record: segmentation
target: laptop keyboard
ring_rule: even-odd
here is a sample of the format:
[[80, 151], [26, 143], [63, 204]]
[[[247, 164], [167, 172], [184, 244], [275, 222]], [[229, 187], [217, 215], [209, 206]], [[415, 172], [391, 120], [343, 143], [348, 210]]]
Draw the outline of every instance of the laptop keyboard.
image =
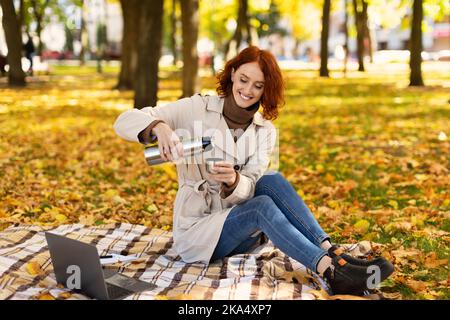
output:
[[120, 287], [109, 284], [107, 284], [107, 289], [109, 298], [111, 299], [115, 299], [120, 297], [124, 297], [133, 293], [135, 293], [134, 292]]

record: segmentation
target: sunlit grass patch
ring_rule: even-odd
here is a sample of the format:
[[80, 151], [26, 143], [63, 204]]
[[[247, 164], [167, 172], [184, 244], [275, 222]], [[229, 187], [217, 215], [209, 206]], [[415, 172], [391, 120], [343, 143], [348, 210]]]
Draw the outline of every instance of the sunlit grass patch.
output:
[[[450, 108], [448, 90], [450, 86], [450, 64], [444, 64], [438, 69], [424, 64], [425, 79], [434, 86], [423, 88], [407, 88], [407, 74], [403, 69], [391, 71], [386, 68], [365, 73], [349, 72], [346, 79], [333, 70], [331, 79], [318, 79], [316, 71], [284, 70], [287, 79], [286, 104], [274, 122], [280, 136], [280, 170], [289, 180], [336, 243], [353, 243], [366, 240], [385, 245], [380, 252], [396, 263], [396, 275], [384, 283], [381, 290], [387, 293], [398, 292], [402, 298], [444, 299], [449, 297], [448, 288], [443, 285], [449, 270], [440, 260], [448, 259], [450, 225], [449, 170]], [[0, 87], [0, 220], [0, 230], [16, 223], [28, 223], [52, 225], [81, 222], [94, 225], [122, 221], [171, 230], [173, 204], [178, 186], [174, 166], [150, 167], [145, 163], [141, 145], [126, 142], [115, 135], [112, 125], [120, 112], [133, 107], [133, 92], [113, 90], [117, 80], [117, 70], [105, 68], [104, 74], [95, 74], [95, 65], [79, 69], [58, 67], [53, 75], [35, 77], [26, 89], [16, 90]], [[177, 100], [181, 94], [180, 70], [166, 68], [161, 71], [159, 104]], [[212, 76], [201, 79], [202, 92], [214, 92], [215, 80]]]

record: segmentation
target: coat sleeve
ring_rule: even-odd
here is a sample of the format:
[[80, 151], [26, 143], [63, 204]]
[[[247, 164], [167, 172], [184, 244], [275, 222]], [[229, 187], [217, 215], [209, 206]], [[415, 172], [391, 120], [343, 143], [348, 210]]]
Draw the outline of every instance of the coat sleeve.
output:
[[247, 200], [254, 196], [256, 183], [261, 176], [265, 173], [269, 166], [271, 154], [274, 150], [276, 143], [276, 130], [272, 123], [268, 122], [270, 124], [260, 129], [256, 136], [257, 144], [256, 152], [251, 156], [249, 158], [247, 162], [242, 168], [240, 172], [239, 181], [231, 194], [227, 195], [223, 192], [221, 192], [221, 197], [228, 202], [232, 204], [238, 204]]
[[114, 124], [113, 127], [117, 135], [128, 141], [139, 142], [138, 136], [140, 132], [149, 126], [154, 120], [160, 120], [168, 124], [171, 129], [175, 130], [183, 127], [183, 125], [187, 120], [192, 118], [194, 103], [193, 97], [188, 97], [165, 105], [153, 107], [145, 107], [141, 109], [133, 109], [125, 111], [119, 115]]

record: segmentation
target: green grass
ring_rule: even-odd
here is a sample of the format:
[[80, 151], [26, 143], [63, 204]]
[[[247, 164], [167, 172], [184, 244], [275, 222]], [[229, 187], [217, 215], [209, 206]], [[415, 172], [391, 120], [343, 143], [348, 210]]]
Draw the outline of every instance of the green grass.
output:
[[[63, 64], [55, 64], [51, 65], [50, 69], [52, 75], [91, 75], [97, 73], [97, 66], [92, 64], [80, 66], [74, 65], [73, 66], [62, 63]], [[115, 65], [110, 65], [104, 62], [102, 65], [102, 72], [106, 74], [117, 74], [119, 70], [119, 67]]]
[[[340, 71], [332, 71], [330, 79], [317, 78], [317, 71], [283, 70], [286, 81], [286, 104], [273, 124], [279, 129], [280, 149], [280, 170], [304, 196], [304, 200], [336, 243], [351, 243], [368, 239], [384, 245], [380, 252], [389, 255], [398, 250], [420, 249], [422, 261], [433, 251], [439, 259], [449, 259], [450, 208], [448, 172], [438, 166], [450, 168], [450, 149], [448, 139], [437, 139], [444, 133], [449, 137], [450, 117], [450, 63], [423, 63], [424, 77], [428, 86], [423, 88], [409, 88], [407, 67], [403, 65], [369, 65], [366, 73], [350, 71], [345, 79]], [[88, 213], [94, 208], [109, 208], [99, 216], [95, 216], [95, 224], [124, 221], [160, 228], [171, 226], [159, 220], [171, 214], [178, 183], [162, 169], [144, 167], [140, 145], [126, 143], [114, 134], [111, 125], [121, 111], [132, 107], [133, 92], [112, 90], [117, 80], [118, 67], [104, 64], [104, 74], [96, 74], [96, 65], [76, 66], [54, 65], [49, 75], [35, 77], [24, 90], [7, 89], [0, 82], [0, 177], [0, 200], [0, 215], [0, 230], [22, 221], [8, 218], [21, 209], [25, 220], [40, 225], [39, 214], [30, 210], [44, 211], [57, 206], [71, 223], [77, 223], [80, 212]], [[428, 270], [419, 260], [416, 269], [397, 264], [396, 273], [382, 285], [382, 292], [400, 292], [403, 299], [450, 299], [449, 289], [439, 284], [448, 278], [448, 265]], [[178, 99], [181, 92], [180, 70], [170, 67], [161, 69], [158, 95], [161, 103]], [[55, 190], [68, 189], [83, 196], [75, 209], [60, 204], [63, 197], [55, 196]], [[428, 292], [417, 292], [400, 280], [399, 275], [429, 284]], [[101, 196], [109, 190], [116, 190], [126, 204], [116, 203]], [[201, 77], [204, 92], [214, 90], [215, 78]], [[371, 224], [366, 232], [358, 232], [353, 225], [362, 219]], [[142, 213], [149, 204], [149, 198], [158, 208], [158, 214]], [[114, 158], [116, 166], [110, 163]]]

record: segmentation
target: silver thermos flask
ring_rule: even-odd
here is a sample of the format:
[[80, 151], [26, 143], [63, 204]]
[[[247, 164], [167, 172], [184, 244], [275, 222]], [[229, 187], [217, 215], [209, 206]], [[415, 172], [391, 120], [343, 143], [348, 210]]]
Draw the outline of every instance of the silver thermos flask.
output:
[[[185, 141], [181, 140], [183, 148], [183, 158], [186, 158], [196, 154], [198, 154], [213, 147], [212, 142], [210, 137], [201, 137], [197, 138], [191, 139]], [[160, 164], [168, 161], [162, 159], [158, 146], [159, 145], [152, 145], [144, 149], [144, 155], [147, 162], [149, 166]]]

